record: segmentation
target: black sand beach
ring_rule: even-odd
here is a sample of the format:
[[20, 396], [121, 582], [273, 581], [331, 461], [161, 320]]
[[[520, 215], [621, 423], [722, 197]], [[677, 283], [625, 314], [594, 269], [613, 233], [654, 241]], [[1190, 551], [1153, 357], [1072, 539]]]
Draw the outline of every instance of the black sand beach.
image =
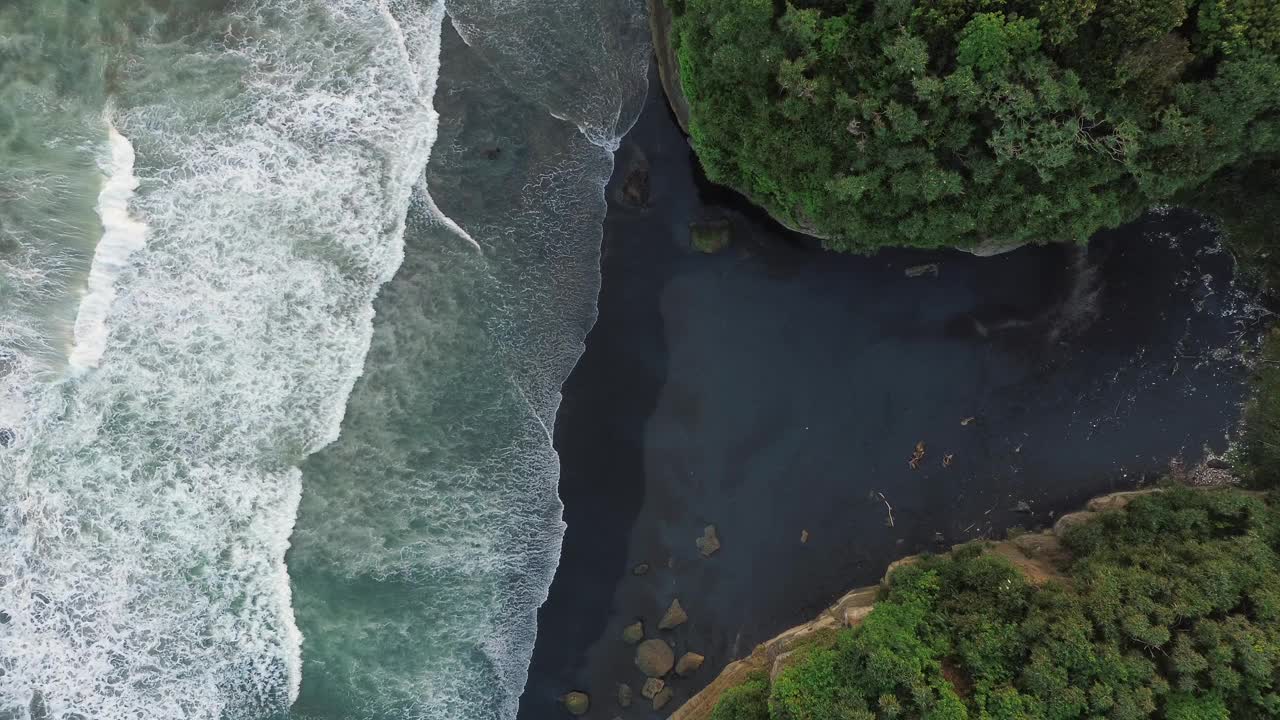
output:
[[[665, 717], [752, 645], [812, 616], [848, 588], [874, 582], [894, 558], [975, 538], [999, 536], [1012, 526], [1037, 527], [1094, 494], [1133, 486], [1168, 471], [1172, 458], [1194, 465], [1208, 448], [1223, 451], [1244, 390], [1238, 351], [1254, 331], [1244, 294], [1231, 289], [1231, 262], [1198, 216], [1179, 211], [1160, 213], [1096, 239], [1085, 255], [1061, 248], [1030, 248], [986, 260], [954, 252], [890, 252], [871, 257], [834, 256], [780, 229], [741, 199], [700, 180], [691, 150], [670, 116], [654, 78], [647, 111], [618, 154], [606, 225], [599, 316], [583, 357], [566, 385], [555, 434], [562, 465], [560, 488], [568, 528], [556, 581], [539, 617], [539, 633], [520, 720], [568, 717], [556, 698], [570, 689], [591, 693], [590, 719]], [[638, 694], [643, 680], [620, 630], [641, 617], [647, 632], [707, 657], [693, 678], [673, 681], [674, 700], [658, 714]], [[689, 222], [705, 218], [731, 221], [734, 245], [717, 255], [689, 250]], [[622, 185], [630, 171], [648, 166], [648, 208], [625, 203]], [[690, 620], [674, 632], [657, 632], [656, 623], [673, 598], [679, 598]], [[714, 523], [724, 547], [710, 559], [700, 557], [694, 539]], [[625, 710], [614, 700], [618, 682], [631, 684], [636, 701]], [[905, 269], [935, 263], [938, 271], [909, 279]], [[917, 470], [907, 464], [921, 441], [926, 453]], [[631, 574], [639, 562], [652, 567], [643, 577]]]

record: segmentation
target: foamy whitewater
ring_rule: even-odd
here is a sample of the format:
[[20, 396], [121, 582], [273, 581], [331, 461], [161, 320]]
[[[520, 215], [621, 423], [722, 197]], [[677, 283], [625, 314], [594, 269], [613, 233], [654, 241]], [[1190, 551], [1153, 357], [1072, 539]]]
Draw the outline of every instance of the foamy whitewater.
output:
[[594, 316], [603, 194], [615, 146], [638, 112], [648, 59], [642, 5], [636, 0], [202, 0], [142, 3], [13, 1], [0, 11], [0, 231], [0, 716], [20, 718], [511, 718], [515, 711], [563, 530], [555, 489], [558, 466], [549, 440], [560, 391]]
[[74, 342], [69, 359], [69, 366], [78, 371], [97, 366], [105, 347], [107, 334], [106, 319], [116, 295], [114, 280], [127, 265], [130, 255], [145, 245], [146, 225], [128, 216], [128, 204], [138, 186], [137, 178], [133, 174], [135, 153], [132, 145], [107, 118], [110, 155], [104, 164], [105, 180], [98, 204], [98, 213], [102, 220], [103, 233], [95, 250], [84, 297], [81, 302], [74, 329]]

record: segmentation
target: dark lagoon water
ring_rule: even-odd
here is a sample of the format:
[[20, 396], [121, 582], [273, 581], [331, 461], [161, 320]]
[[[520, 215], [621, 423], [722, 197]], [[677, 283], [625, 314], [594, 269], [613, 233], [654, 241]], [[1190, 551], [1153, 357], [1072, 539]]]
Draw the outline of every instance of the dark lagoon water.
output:
[[[1096, 239], [1087, 250], [1033, 247], [987, 260], [953, 252], [887, 252], [871, 257], [838, 256], [815, 250], [812, 242], [783, 231], [732, 193], [706, 184], [652, 77], [649, 104], [618, 154], [605, 231], [599, 318], [587, 341], [587, 350], [566, 384], [556, 426], [567, 534], [550, 598], [539, 613], [539, 634], [519, 718], [541, 720], [562, 715], [555, 698], [573, 688], [593, 695], [592, 719], [664, 717], [755, 644], [812, 616], [848, 589], [876, 581], [896, 557], [1046, 523], [1092, 495], [1153, 480], [1176, 460], [1189, 464], [1226, 447], [1244, 389], [1240, 353], [1254, 336], [1256, 308], [1232, 283], [1232, 262], [1201, 217], [1181, 211], [1160, 212]], [[694, 678], [673, 681], [675, 700], [658, 714], [638, 694], [643, 680], [619, 634], [638, 618], [648, 632], [708, 658]], [[710, 257], [689, 250], [689, 223], [727, 219], [735, 234], [732, 248]], [[674, 632], [657, 633], [657, 620], [676, 597], [691, 619]], [[694, 544], [707, 524], [716, 524], [723, 548], [708, 560]], [[625, 181], [642, 177], [647, 167], [649, 198], [642, 208], [627, 198]], [[617, 683], [630, 683], [637, 700], [625, 711], [614, 700]], [[906, 268], [937, 263], [937, 276], [907, 277]], [[908, 466], [918, 441], [927, 449], [918, 470]], [[640, 562], [652, 567], [643, 577], [630, 572]]]

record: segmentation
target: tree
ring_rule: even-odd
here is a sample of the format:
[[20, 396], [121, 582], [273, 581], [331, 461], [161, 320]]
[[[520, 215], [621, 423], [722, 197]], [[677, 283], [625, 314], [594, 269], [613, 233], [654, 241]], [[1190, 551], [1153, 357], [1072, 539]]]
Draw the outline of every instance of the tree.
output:
[[1260, 154], [1280, 155], [1280, 3], [1263, 0], [947, 0], [919, 4], [908, 0], [684, 0], [675, 5], [677, 49], [691, 112], [691, 139], [709, 179], [736, 188], [788, 225], [819, 235], [834, 250], [871, 251], [883, 246], [968, 247], [991, 239], [1008, 243], [1086, 240], [1100, 230], [1131, 221], [1152, 205], [1189, 198], [1235, 166]]

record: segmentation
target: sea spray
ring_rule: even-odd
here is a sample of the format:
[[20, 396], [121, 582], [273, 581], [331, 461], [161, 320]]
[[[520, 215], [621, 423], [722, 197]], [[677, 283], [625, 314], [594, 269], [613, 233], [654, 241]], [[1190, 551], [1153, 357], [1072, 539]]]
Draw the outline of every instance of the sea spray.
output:
[[[7, 303], [0, 309], [6, 394], [0, 419], [14, 434], [0, 449], [0, 605], [6, 622], [0, 623], [0, 710], [15, 717], [263, 718], [281, 713], [299, 691], [301, 638], [294, 624], [288, 578], [282, 562], [302, 490], [298, 462], [336, 437], [347, 395], [360, 369], [371, 331], [372, 299], [400, 263], [405, 212], [434, 138], [432, 47], [402, 40], [438, 37], [441, 5], [307, 0], [172, 5], [167, 14], [102, 1], [77, 11], [96, 17], [55, 47], [68, 57], [46, 57], [52, 67], [88, 69], [105, 27], [119, 61], [109, 73], [118, 131], [136, 147], [137, 192], [128, 202], [130, 215], [147, 226], [146, 243], [117, 266], [99, 366], [69, 378], [39, 372], [59, 334], [42, 313], [64, 307], [92, 253], [69, 253], [16, 225], [25, 216], [4, 204], [14, 248], [5, 253], [4, 282], [19, 285], [9, 297], [48, 296], [49, 304]], [[48, 16], [42, 3], [27, 3], [0, 21], [37, 23]], [[32, 144], [7, 147], [21, 161], [40, 167]], [[105, 100], [94, 109], [100, 151], [108, 133], [101, 120]], [[35, 99], [51, 103], [56, 85]], [[0, 193], [23, 192], [11, 182]]]

